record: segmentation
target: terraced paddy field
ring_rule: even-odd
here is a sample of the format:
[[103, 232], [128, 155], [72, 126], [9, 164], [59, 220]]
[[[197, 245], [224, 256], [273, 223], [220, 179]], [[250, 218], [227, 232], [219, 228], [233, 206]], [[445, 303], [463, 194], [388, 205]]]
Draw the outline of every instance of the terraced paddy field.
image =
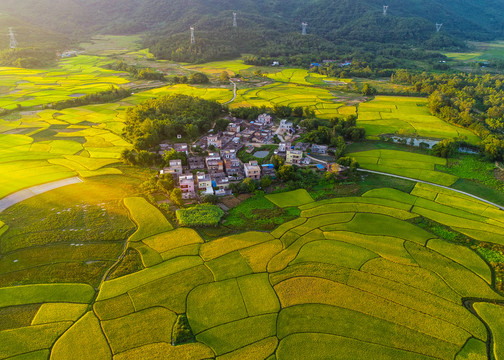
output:
[[[157, 209], [139, 197], [125, 197], [124, 203], [138, 228], [127, 243], [141, 254], [144, 269], [100, 283], [95, 300], [93, 287], [76, 282], [63, 285], [42, 284], [1, 288], [0, 312], [6, 320], [0, 328], [0, 354], [2, 358], [67, 359], [151, 359], [166, 358], [189, 359], [399, 359], [488, 359], [487, 342], [497, 359], [501, 357], [502, 296], [493, 290], [492, 272], [487, 263], [469, 248], [442, 240], [414, 224], [417, 218], [436, 212], [436, 220], [456, 230], [462, 224], [495, 235], [495, 243], [504, 231], [504, 217], [501, 211], [471, 199], [419, 185], [410, 194], [387, 188], [373, 190], [360, 197], [337, 198], [315, 202], [303, 191], [273, 195], [270, 200], [282, 206], [299, 206], [300, 218], [281, 225], [271, 232], [246, 232], [206, 242], [191, 228], [174, 228]], [[172, 346], [179, 332], [181, 319], [187, 319], [195, 341]], [[465, 299], [478, 299], [467, 305]]]
[[375, 137], [382, 134], [399, 134], [417, 136], [438, 139], [461, 137], [470, 143], [477, 143], [479, 140], [477, 136], [469, 130], [455, 126], [445, 122], [429, 113], [427, 106], [427, 99], [423, 98], [380, 96], [376, 96], [374, 100], [365, 103], [361, 103], [358, 108], [358, 125], [364, 127], [368, 137]]
[[122, 174], [121, 170], [114, 166], [119, 162], [121, 152], [125, 149], [130, 149], [131, 145], [119, 135], [123, 126], [123, 116], [125, 107], [118, 104], [107, 104], [96, 106], [89, 106], [58, 111], [52, 110], [45, 110], [26, 115], [16, 121], [0, 120], [0, 170], [3, 175], [0, 181], [0, 198], [17, 191], [31, 186], [76, 176], [86, 178], [102, 175]]
[[219, 75], [224, 71], [228, 72], [229, 75], [233, 76], [243, 70], [246, 70], [252, 67], [251, 65], [247, 65], [241, 60], [232, 60], [230, 61], [219, 61], [207, 63], [200, 65], [186, 65], [185, 67], [188, 69], [213, 75]]
[[[301, 216], [268, 232], [251, 231], [206, 241], [193, 229], [174, 226], [161, 212], [137, 193], [142, 176], [118, 164], [119, 153], [131, 146], [120, 138], [126, 108], [145, 99], [171, 93], [187, 93], [224, 102], [232, 97], [231, 89], [175, 85], [138, 93], [118, 103], [25, 113], [20, 118], [0, 120], [0, 198], [25, 187], [77, 175], [85, 180], [23, 201], [0, 214], [0, 358], [5, 359], [276, 359], [488, 359], [487, 346], [499, 359], [502, 347], [502, 296], [496, 292], [492, 271], [484, 259], [467, 247], [440, 239], [414, 223], [423, 217], [477, 241], [503, 244], [504, 217], [499, 209], [463, 196], [419, 183], [410, 194], [391, 189], [375, 189], [359, 197], [337, 198], [315, 202], [305, 190], [267, 195], [269, 202]], [[321, 117], [330, 117], [356, 107], [342, 107], [328, 90], [303, 84], [303, 74], [279, 74], [278, 82], [261, 88], [242, 89], [232, 106], [274, 104], [313, 107]], [[445, 183], [453, 180], [434, 170], [441, 159], [407, 153], [390, 153], [383, 151], [354, 154], [361, 163], [399, 171], [417, 171], [411, 177], [426, 176]], [[284, 82], [281, 76], [298, 79], [296, 84]], [[194, 341], [180, 341], [182, 333]], [[223, 63], [206, 67], [220, 70]]]
[[89, 42], [81, 43], [79, 47], [83, 48], [86, 54], [105, 56], [121, 54], [140, 48], [141, 37], [137, 35], [128, 36], [112, 35], [99, 35], [93, 37]]
[[0, 95], [0, 108], [11, 110], [16, 109], [18, 105], [25, 107], [31, 107], [55, 102], [107, 90], [112, 86], [124, 85], [131, 82], [124, 77], [120, 77], [117, 71], [104, 69], [102, 66], [113, 61], [108, 58], [82, 55], [62, 60], [57, 68], [38, 70], [0, 67], [0, 81], [2, 88]]
[[[181, 93], [224, 102], [233, 97], [230, 89], [195, 87], [187, 85], [174, 85], [138, 93], [118, 103], [91, 105], [60, 110], [50, 110], [24, 112], [15, 120], [0, 117], [0, 172], [3, 176], [0, 180], [0, 198], [29, 187], [76, 176], [84, 179], [97, 176], [123, 174], [118, 165], [122, 150], [133, 148], [121, 136], [125, 118], [126, 109], [144, 100], [163, 95]], [[18, 77], [23, 69], [17, 69]], [[119, 82], [125, 79], [114, 78]], [[41, 97], [41, 101], [50, 101]], [[0, 97], [0, 102], [5, 97]]]
[[355, 106], [345, 106], [345, 104], [336, 102], [335, 97], [329, 90], [322, 88], [310, 87], [293, 83], [284, 83], [280, 82], [256, 88], [246, 89], [239, 89], [237, 97], [230, 107], [249, 106], [260, 106], [272, 107], [276, 105], [282, 105], [294, 107], [308, 107], [313, 110], [318, 117], [329, 119], [341, 115], [348, 115], [356, 112]]
[[350, 79], [338, 79], [332, 78], [316, 73], [308, 72], [307, 70], [303, 69], [290, 68], [279, 71], [275, 73], [270, 73], [266, 74], [267, 77], [280, 82], [291, 83], [302, 85], [312, 85], [343, 84], [347, 84], [353, 81]]

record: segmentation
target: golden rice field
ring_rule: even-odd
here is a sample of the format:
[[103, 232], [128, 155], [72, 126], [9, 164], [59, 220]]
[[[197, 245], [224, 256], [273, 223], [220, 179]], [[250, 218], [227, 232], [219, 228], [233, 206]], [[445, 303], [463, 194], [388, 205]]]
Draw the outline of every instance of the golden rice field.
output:
[[[482, 318], [493, 332], [491, 348], [498, 360], [503, 345], [501, 334], [503, 297], [494, 290], [492, 273], [487, 263], [468, 247], [448, 242], [415, 225], [412, 220], [435, 211], [448, 227], [458, 229], [449, 219], [458, 219], [458, 223], [476, 230], [481, 226], [496, 236], [504, 232], [504, 219], [497, 208], [448, 191], [419, 185], [410, 194], [387, 188], [372, 190], [360, 197], [338, 198], [314, 202], [305, 191], [277, 194], [270, 199], [283, 206], [298, 206], [301, 212], [300, 218], [284, 224], [270, 233], [253, 231], [206, 242], [193, 230], [152, 225], [164, 223], [158, 210], [141, 198], [125, 198], [125, 203], [139, 229], [130, 239], [129, 246], [140, 251], [145, 269], [101, 283], [95, 301], [93, 288], [80, 284], [43, 284], [1, 288], [0, 312], [11, 317], [15, 305], [25, 320], [17, 325], [11, 321], [0, 330], [0, 354], [5, 358], [31, 355], [37, 358], [154, 359], [167, 356], [179, 359], [346, 359], [350, 358], [395, 359], [487, 359], [487, 343], [490, 338]], [[175, 346], [171, 344], [181, 317], [186, 317], [195, 341]], [[480, 318], [463, 306], [462, 299], [475, 298], [473, 306]]]
[[[266, 199], [280, 208], [297, 208], [301, 215], [269, 232], [251, 231], [205, 240], [197, 230], [175, 226], [161, 211], [138, 194], [140, 180], [117, 163], [121, 152], [132, 147], [120, 137], [127, 107], [152, 97], [180, 93], [226, 102], [233, 96], [229, 88], [173, 85], [140, 92], [117, 103], [94, 105], [59, 110], [33, 111], [0, 119], [0, 198], [24, 188], [77, 175], [86, 181], [28, 199], [0, 213], [0, 359], [228, 359], [301, 360], [337, 359], [488, 360], [487, 349], [497, 360], [503, 357], [504, 296], [496, 291], [496, 279], [487, 261], [465, 244], [446, 241], [419, 224], [425, 218], [452, 232], [492, 244], [504, 245], [504, 214], [496, 207], [436, 186], [417, 184], [409, 194], [390, 188], [373, 189], [360, 196], [316, 200], [305, 190], [267, 195]], [[269, 76], [277, 82], [261, 87], [240, 89], [233, 106], [309, 106], [322, 118], [355, 112], [355, 108], [336, 103], [329, 89], [313, 86], [317, 78], [300, 70], [287, 69]], [[359, 106], [359, 122], [372, 135], [413, 130], [419, 135], [435, 137], [467, 136], [468, 141], [477, 141], [472, 135], [427, 114], [423, 99], [381, 97]], [[66, 83], [62, 99], [88, 86], [119, 84], [127, 79], [99, 68], [104, 58], [81, 56], [63, 62], [58, 71], [0, 69], [0, 80], [12, 78], [10, 91], [40, 88], [39, 94], [29, 93], [42, 104], [53, 101], [48, 94], [58, 78], [78, 82], [75, 88]], [[351, 154], [365, 167], [450, 185], [457, 179], [435, 170], [445, 162], [439, 158], [403, 152], [378, 150]], [[245, 65], [225, 62], [200, 65], [194, 69], [217, 74], [224, 69], [238, 73]], [[0, 94], [0, 101], [26, 102], [27, 93]], [[185, 326], [189, 341], [177, 343]], [[15, 79], [25, 77], [32, 79], [17, 83]]]

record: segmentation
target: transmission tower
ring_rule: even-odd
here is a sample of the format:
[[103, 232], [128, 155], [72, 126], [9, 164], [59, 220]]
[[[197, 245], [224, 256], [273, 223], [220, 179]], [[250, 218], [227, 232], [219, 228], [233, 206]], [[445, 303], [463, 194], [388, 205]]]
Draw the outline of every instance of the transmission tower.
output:
[[195, 44], [195, 43], [194, 27], [193, 26], [190, 27], [191, 35], [191, 44]]
[[436, 23], [436, 32], [439, 32], [441, 29], [443, 25], [442, 23]]
[[237, 27], [237, 13], [235, 12], [233, 12], [233, 27]]
[[388, 9], [389, 7], [388, 5], [384, 5], [383, 8], [383, 15], [386, 16], [387, 14]]
[[304, 22], [302, 22], [302, 35], [307, 35], [307, 29], [308, 23]]
[[10, 47], [11, 49], [15, 49], [17, 46], [17, 42], [15, 38], [15, 37], [12, 26], [11, 28], [10, 26], [9, 30], [10, 42]]

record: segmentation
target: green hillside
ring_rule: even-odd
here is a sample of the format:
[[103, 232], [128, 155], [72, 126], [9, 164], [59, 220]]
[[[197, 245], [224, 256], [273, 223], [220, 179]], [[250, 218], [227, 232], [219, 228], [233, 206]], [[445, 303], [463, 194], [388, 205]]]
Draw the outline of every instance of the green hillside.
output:
[[[498, 1], [472, 2], [459, 0], [448, 3], [439, 0], [421, 1], [417, 0], [399, 1], [389, 1], [388, 15], [383, 17], [383, 2], [374, 0], [343, 1], [321, 0], [304, 1], [296, 0], [279, 1], [225, 0], [194, 0], [189, 4], [184, 0], [164, 1], [154, 0], [140, 1], [136, 0], [110, 1], [85, 0], [81, 1], [66, 0], [50, 1], [26, 0], [4, 0], [0, 6], [0, 10], [62, 33], [88, 36], [97, 33], [121, 34], [150, 33], [147, 44], [159, 58], [194, 62], [233, 57], [240, 53], [251, 53], [267, 56], [290, 56], [298, 54], [311, 54], [313, 59], [340, 54], [350, 55], [353, 49], [361, 50], [363, 44], [359, 42], [401, 45], [419, 45], [434, 49], [462, 47], [464, 40], [490, 40], [503, 37], [504, 4]], [[309, 45], [300, 40], [301, 25], [303, 21], [308, 23]], [[195, 26], [197, 33], [196, 45], [189, 47], [189, 26]], [[232, 11], [238, 12], [238, 28], [232, 28]], [[443, 23], [442, 31], [437, 35], [435, 28], [436, 22]]]

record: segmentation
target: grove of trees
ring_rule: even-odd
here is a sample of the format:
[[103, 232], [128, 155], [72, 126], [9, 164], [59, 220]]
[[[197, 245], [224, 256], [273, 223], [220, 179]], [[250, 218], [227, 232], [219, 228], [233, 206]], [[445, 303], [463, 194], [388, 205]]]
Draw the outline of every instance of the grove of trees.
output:
[[459, 73], [455, 74], [433, 74], [424, 72], [420, 74], [410, 72], [406, 70], [398, 70], [391, 78], [393, 82], [410, 84], [416, 92], [423, 93], [429, 95], [428, 106], [431, 113], [446, 121], [472, 130], [482, 138], [482, 149], [489, 158], [495, 160], [503, 160], [504, 152], [504, 75], [483, 74], [485, 75]]
[[174, 140], [180, 135], [193, 139], [208, 131], [212, 126], [213, 122], [223, 114], [224, 108], [219, 103], [185, 95], [177, 94], [153, 99], [147, 100], [138, 105], [127, 110], [127, 117], [123, 134], [126, 138], [134, 144], [135, 149], [140, 150], [147, 150], [157, 145], [164, 140]]

